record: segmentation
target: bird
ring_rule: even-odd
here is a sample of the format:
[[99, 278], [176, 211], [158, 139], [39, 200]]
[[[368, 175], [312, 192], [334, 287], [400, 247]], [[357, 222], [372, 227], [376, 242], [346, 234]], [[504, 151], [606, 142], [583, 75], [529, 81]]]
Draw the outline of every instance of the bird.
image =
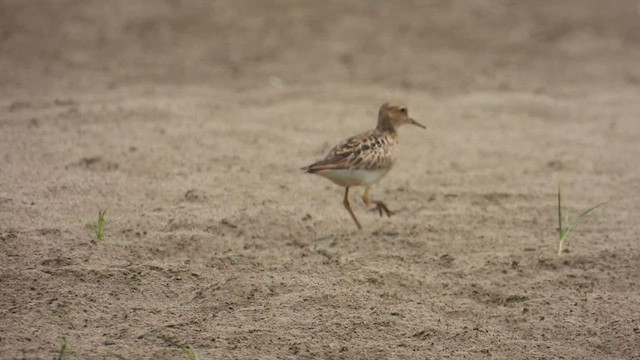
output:
[[384, 177], [395, 164], [398, 147], [398, 136], [397, 129], [404, 124], [410, 124], [425, 129], [427, 128], [409, 116], [408, 107], [399, 102], [386, 102], [379, 108], [377, 125], [375, 129], [347, 138], [331, 149], [324, 159], [302, 168], [305, 173], [314, 174], [324, 177], [336, 184], [345, 188], [343, 204], [360, 231], [363, 227], [352, 210], [349, 200], [349, 189], [353, 187], [364, 186], [364, 192], [362, 198], [367, 206], [376, 205], [373, 209], [378, 211], [381, 217], [385, 214], [389, 217], [394, 214], [384, 202], [374, 199], [370, 194], [370, 188]]

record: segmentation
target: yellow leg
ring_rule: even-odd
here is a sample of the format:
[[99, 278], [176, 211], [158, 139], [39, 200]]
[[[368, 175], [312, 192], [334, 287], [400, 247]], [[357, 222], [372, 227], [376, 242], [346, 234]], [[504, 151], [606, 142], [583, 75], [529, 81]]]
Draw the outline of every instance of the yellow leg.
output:
[[384, 202], [375, 200], [369, 195], [369, 191], [370, 187], [365, 187], [365, 190], [362, 198], [366, 205], [368, 206], [372, 204], [375, 204], [376, 208], [373, 210], [377, 210], [379, 212], [380, 216], [383, 216], [383, 210], [388, 217], [389, 217], [394, 214], [394, 211], [389, 210], [389, 209]]
[[348, 198], [349, 187], [346, 187], [345, 192], [345, 194], [343, 202], [344, 206], [351, 216], [360, 231], [363, 228], [357, 219], [351, 208]]

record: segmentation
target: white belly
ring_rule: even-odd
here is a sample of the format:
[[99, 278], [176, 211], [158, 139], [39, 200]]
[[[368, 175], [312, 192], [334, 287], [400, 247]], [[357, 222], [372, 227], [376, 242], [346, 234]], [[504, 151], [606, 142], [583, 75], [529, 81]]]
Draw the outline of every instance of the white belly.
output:
[[388, 173], [389, 169], [367, 170], [358, 169], [354, 170], [340, 169], [334, 170], [325, 170], [317, 173], [317, 174], [327, 178], [338, 185], [346, 187], [349, 186], [370, 186], [376, 183]]

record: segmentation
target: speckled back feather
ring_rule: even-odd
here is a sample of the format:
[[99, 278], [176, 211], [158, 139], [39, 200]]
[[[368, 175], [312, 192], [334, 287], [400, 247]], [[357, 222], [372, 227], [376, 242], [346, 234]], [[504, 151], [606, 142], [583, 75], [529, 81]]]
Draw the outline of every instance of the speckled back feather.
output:
[[368, 170], [387, 169], [392, 167], [395, 160], [395, 152], [398, 146], [397, 133], [385, 132], [376, 129], [349, 138], [343, 141], [330, 150], [327, 156], [322, 160], [302, 169], [308, 173], [316, 173], [325, 170], [333, 170], [340, 169], [357, 170], [361, 169]]

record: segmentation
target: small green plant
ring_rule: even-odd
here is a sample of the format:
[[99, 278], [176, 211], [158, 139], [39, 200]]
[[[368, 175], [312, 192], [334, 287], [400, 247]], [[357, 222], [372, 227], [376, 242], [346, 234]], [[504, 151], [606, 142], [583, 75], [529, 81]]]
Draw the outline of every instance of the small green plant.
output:
[[199, 360], [199, 359], [194, 349], [190, 346], [187, 346], [181, 349], [186, 353], [188, 359], [191, 360]]
[[101, 242], [104, 238], [104, 226], [106, 221], [105, 218], [106, 213], [108, 209], [108, 208], [104, 209], [98, 209], [98, 219], [95, 225], [94, 224], [94, 229], [96, 237]]
[[178, 340], [172, 337], [163, 335], [157, 335], [158, 338], [164, 341], [170, 345], [181, 349], [186, 355], [189, 360], [199, 360], [199, 358], [194, 349], [189, 345], [188, 344], [184, 344]]
[[68, 355], [69, 349], [66, 338], [63, 338], [63, 343], [60, 350], [57, 358], [55, 359], [60, 360], [68, 360]]
[[558, 230], [559, 234], [558, 255], [561, 255], [564, 249], [565, 249], [565, 245], [571, 232], [576, 229], [579, 224], [589, 213], [598, 208], [608, 203], [609, 201], [598, 204], [581, 213], [575, 221], [571, 220], [567, 214], [563, 216], [562, 207], [562, 203], [561, 186], [562, 185], [558, 184], [558, 190], [557, 194], [558, 204], [558, 223], [559, 221]]

